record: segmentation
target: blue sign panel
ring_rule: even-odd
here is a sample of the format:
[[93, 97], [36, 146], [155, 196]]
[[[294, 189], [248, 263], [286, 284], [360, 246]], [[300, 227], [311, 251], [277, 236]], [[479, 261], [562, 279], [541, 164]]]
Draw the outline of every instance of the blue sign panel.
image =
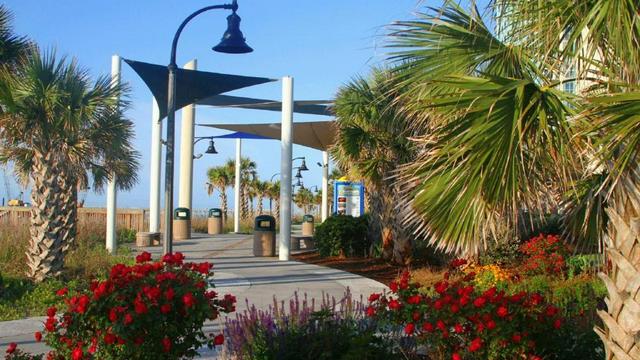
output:
[[335, 214], [342, 215], [350, 215], [356, 217], [362, 216], [364, 213], [364, 196], [365, 196], [363, 184], [358, 182], [344, 181], [336, 181], [334, 184], [334, 200], [333, 207]]

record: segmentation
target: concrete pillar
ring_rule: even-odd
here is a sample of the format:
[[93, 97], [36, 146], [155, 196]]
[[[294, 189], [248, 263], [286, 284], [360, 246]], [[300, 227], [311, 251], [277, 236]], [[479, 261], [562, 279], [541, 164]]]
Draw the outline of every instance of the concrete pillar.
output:
[[240, 228], [240, 208], [241, 206], [240, 201], [241, 197], [240, 193], [241, 181], [241, 153], [242, 141], [239, 137], [236, 140], [236, 148], [235, 171], [234, 198], [234, 232], [239, 234]]
[[279, 260], [284, 261], [288, 261], [290, 257], [290, 252], [292, 200], [291, 177], [292, 168], [293, 108], [293, 77], [282, 77], [282, 109], [281, 132], [281, 176], [280, 199], [280, 220], [279, 253]]
[[[181, 126], [180, 155], [179, 187], [178, 206], [192, 210], [193, 167], [194, 143], [195, 109], [195, 105], [192, 104], [184, 107], [182, 111]], [[197, 70], [197, 60], [195, 59], [184, 65], [184, 69]]]
[[149, 232], [160, 232], [160, 206], [161, 168], [162, 145], [161, 140], [162, 126], [162, 122], [159, 118], [159, 109], [158, 104], [155, 98], [153, 98], [152, 111], [152, 128], [151, 151], [151, 157], [150, 192], [150, 197], [149, 228]]
[[323, 151], [322, 154], [323, 159], [322, 168], [322, 195], [321, 216], [322, 223], [326, 220], [328, 216], [328, 192], [329, 184], [328, 186], [329, 168], [329, 157], [327, 151]]
[[[106, 248], [110, 254], [115, 254], [117, 248], [116, 229], [116, 220], [117, 198], [116, 184], [117, 180], [116, 175], [112, 174], [111, 178], [107, 185], [107, 206], [106, 225]], [[112, 55], [111, 80], [111, 86], [114, 87], [119, 86], [120, 82], [121, 64], [121, 59], [119, 55]]]

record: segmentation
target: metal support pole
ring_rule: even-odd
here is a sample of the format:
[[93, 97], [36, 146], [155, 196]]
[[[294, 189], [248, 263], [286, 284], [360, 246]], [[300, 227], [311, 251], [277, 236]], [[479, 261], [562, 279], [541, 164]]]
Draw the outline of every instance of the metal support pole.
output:
[[239, 137], [236, 141], [236, 148], [235, 171], [234, 198], [234, 232], [239, 234], [240, 228], [240, 212], [241, 196], [240, 192], [241, 182], [241, 153], [242, 141]]
[[152, 115], [152, 131], [151, 154], [150, 194], [149, 230], [151, 232], [160, 232], [160, 202], [161, 198], [160, 194], [161, 178], [161, 168], [162, 142], [161, 144], [162, 123], [159, 118], [159, 109], [158, 104], [155, 98], [153, 98]]
[[168, 67], [168, 93], [166, 143], [165, 176], [165, 212], [164, 216], [165, 220], [164, 233], [163, 250], [164, 254], [168, 254], [172, 253], [173, 232], [172, 214], [173, 210], [173, 184], [174, 162], [175, 125], [175, 106], [176, 74], [175, 72], [177, 67], [175, 63], [171, 63]]
[[281, 176], [280, 199], [280, 213], [279, 260], [284, 261], [288, 261], [290, 257], [291, 219], [291, 210], [292, 192], [291, 186], [292, 156], [292, 139], [293, 135], [292, 131], [293, 115], [293, 77], [282, 77], [282, 109], [281, 132]]
[[322, 169], [322, 198], [321, 219], [323, 223], [328, 217], [328, 188], [329, 166], [329, 157], [327, 151], [323, 151], [322, 154], [323, 158]]
[[[115, 174], [112, 174], [107, 186], [107, 205], [106, 228], [106, 248], [110, 254], [115, 254], [117, 248], [116, 229], [117, 192], [116, 189], [116, 185], [117, 179]], [[112, 55], [111, 80], [111, 86], [116, 87], [120, 85], [121, 62], [121, 58], [117, 55]]]
[[[181, 128], [180, 157], [180, 170], [179, 189], [178, 206], [192, 210], [193, 167], [194, 143], [195, 109], [195, 105], [193, 104], [184, 107], [182, 111]], [[197, 61], [195, 58], [184, 66], [185, 69], [193, 70], [197, 70]]]

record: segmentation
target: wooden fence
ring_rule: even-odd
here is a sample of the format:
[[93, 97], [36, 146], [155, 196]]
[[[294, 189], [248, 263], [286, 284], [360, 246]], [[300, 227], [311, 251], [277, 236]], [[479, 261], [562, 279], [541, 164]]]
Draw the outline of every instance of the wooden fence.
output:
[[[136, 230], [137, 232], [148, 231], [148, 211], [145, 209], [117, 209], [116, 216], [116, 228], [122, 228]], [[0, 228], [4, 225], [21, 225], [28, 226], [30, 219], [30, 208], [26, 207], [0, 207]], [[78, 208], [78, 220], [80, 224], [85, 223], [102, 223], [106, 225], [106, 208]]]

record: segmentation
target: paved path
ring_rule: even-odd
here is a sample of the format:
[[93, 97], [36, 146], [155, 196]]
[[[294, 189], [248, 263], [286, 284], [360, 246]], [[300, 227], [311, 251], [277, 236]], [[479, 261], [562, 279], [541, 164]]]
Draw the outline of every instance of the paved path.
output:
[[[301, 295], [307, 294], [311, 298], [320, 298], [324, 293], [340, 298], [349, 286], [356, 299], [361, 295], [366, 296], [372, 292], [378, 292], [385, 288], [383, 284], [357, 275], [334, 269], [292, 261], [282, 262], [275, 258], [258, 258], [252, 256], [252, 237], [247, 235], [223, 235], [212, 237], [205, 235], [195, 234], [193, 239], [175, 242], [173, 250], [181, 252], [186, 256], [186, 260], [196, 262], [208, 261], [214, 264], [214, 283], [219, 294], [231, 293], [238, 298], [238, 312], [246, 308], [245, 299], [259, 308], [266, 308], [273, 303], [274, 294], [280, 300], [289, 300], [296, 291]], [[0, 322], [0, 356], [2, 356], [8, 343], [17, 342], [21, 348], [36, 352], [43, 352], [47, 349], [43, 345], [34, 342], [32, 333], [42, 329], [42, 317], [8, 322]], [[220, 332], [222, 321], [205, 324], [206, 331]], [[154, 258], [160, 257], [162, 247], [152, 247], [144, 249], [154, 254]], [[215, 354], [204, 350], [203, 359], [215, 359]]]

